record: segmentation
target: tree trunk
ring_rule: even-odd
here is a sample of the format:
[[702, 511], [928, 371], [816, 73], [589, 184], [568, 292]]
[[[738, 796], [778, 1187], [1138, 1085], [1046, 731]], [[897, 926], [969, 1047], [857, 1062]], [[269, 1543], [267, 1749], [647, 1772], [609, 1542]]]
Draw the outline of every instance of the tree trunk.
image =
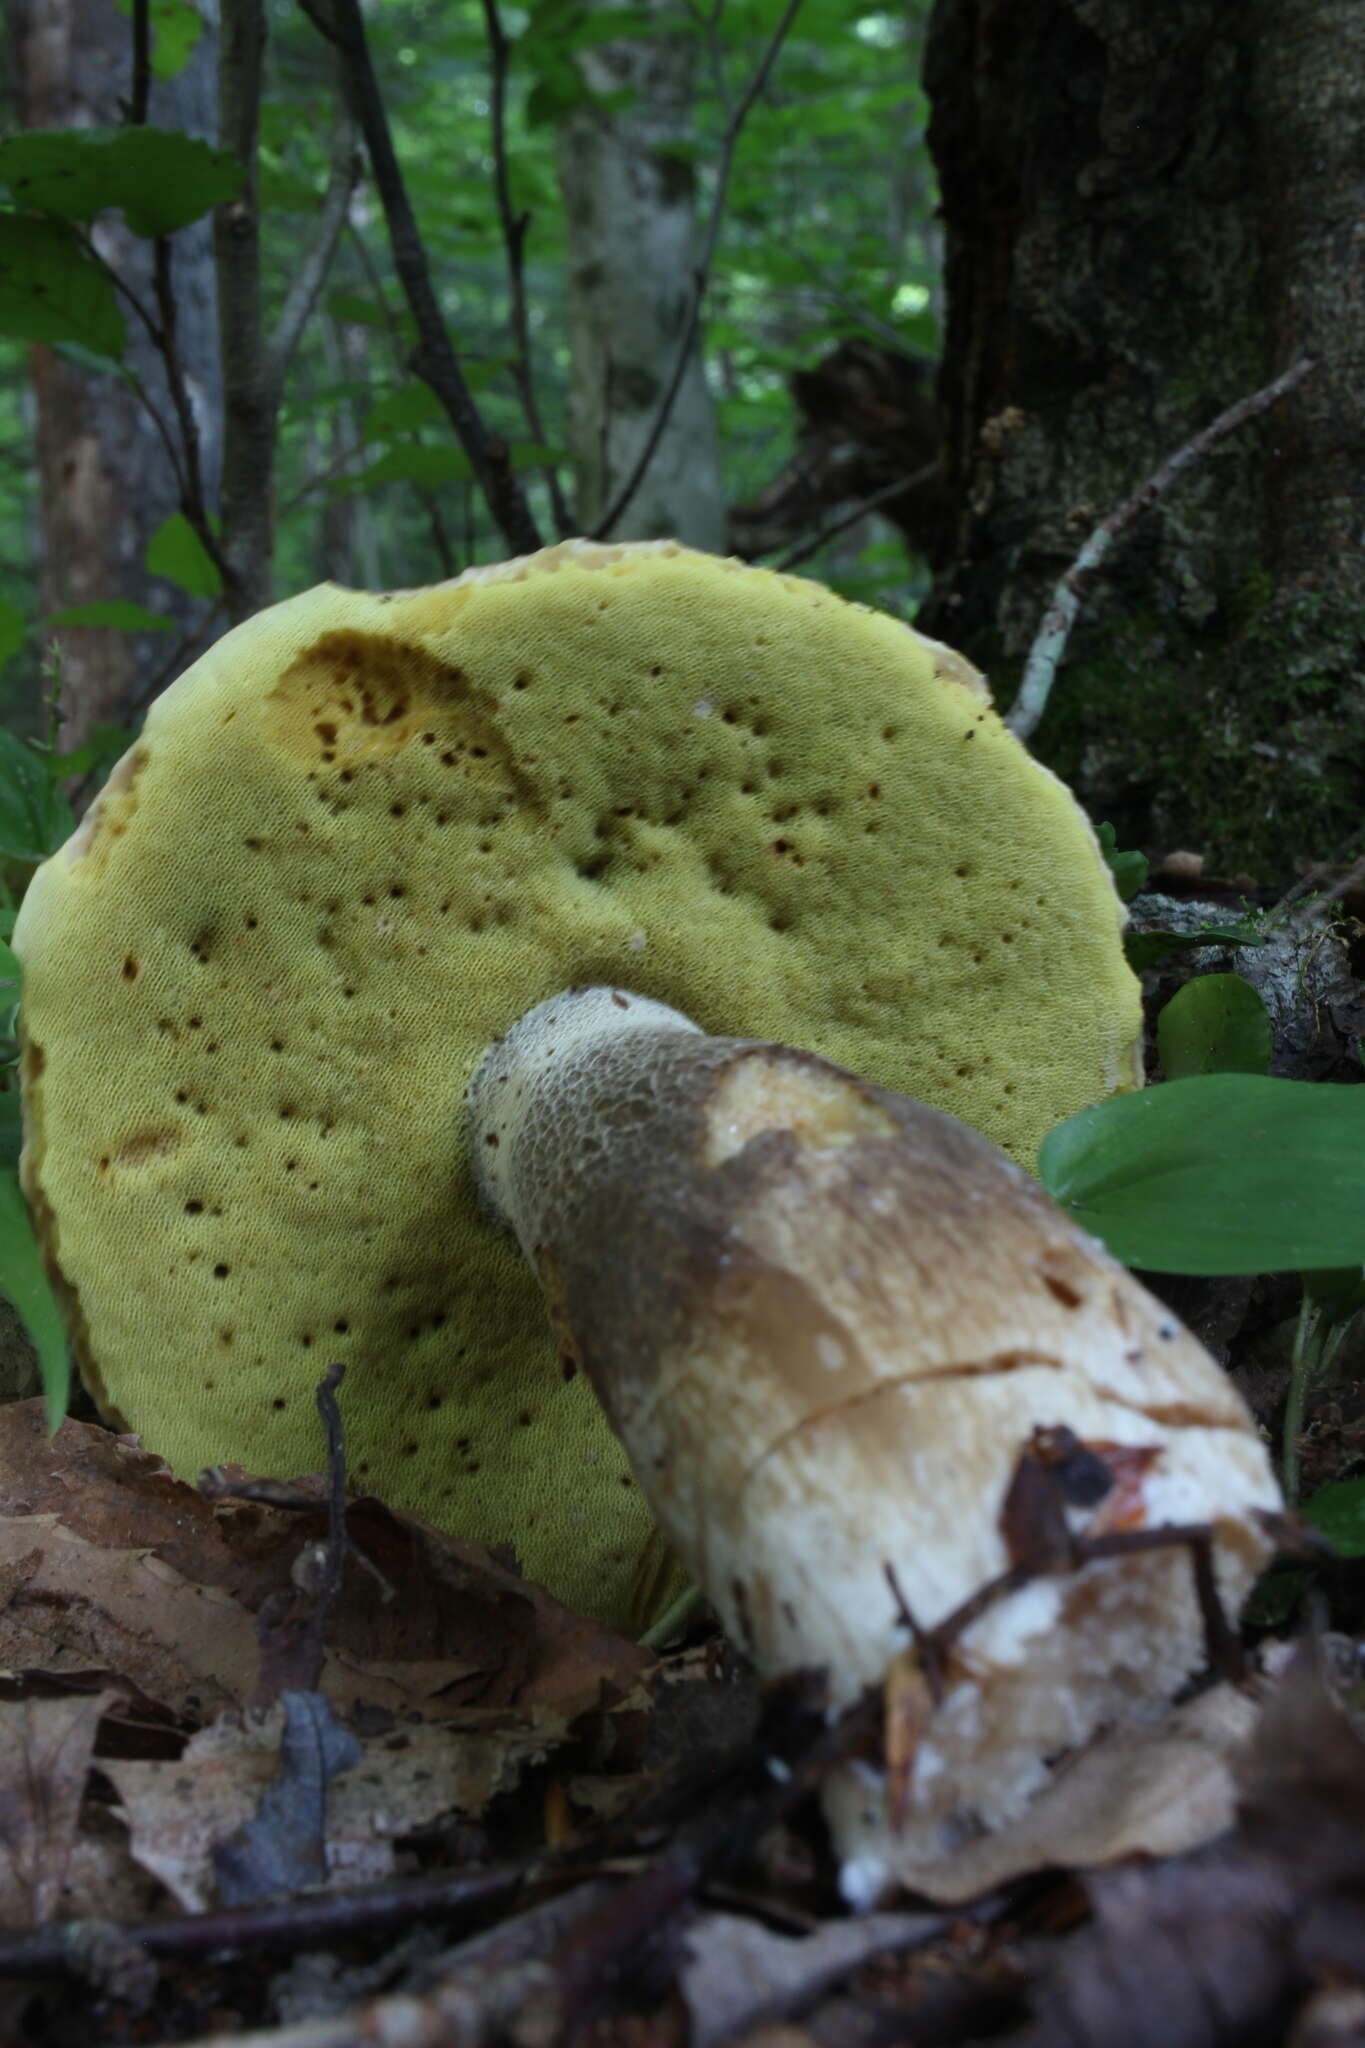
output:
[[1296, 855], [1329, 855], [1357, 832], [1365, 791], [1365, 599], [1358, 574], [1365, 519], [1365, 295], [1361, 288], [1359, 225], [1365, 206], [1365, 18], [1356, 0], [1265, 0], [1241, 9], [1210, 0], [1033, 0], [937, 0], [924, 67], [947, 238], [948, 333], [941, 383], [952, 521], [943, 534], [934, 592], [920, 622], [980, 661], [1007, 703], [1051, 590], [1095, 524], [1221, 410], [1308, 353], [1319, 366], [1287, 399], [1225, 443], [1129, 530], [1082, 609], [1036, 748], [1127, 841], [1198, 847], [1220, 865], [1279, 880]]
[[[640, 456], [672, 376], [692, 306], [696, 249], [693, 169], [669, 147], [690, 139], [694, 42], [666, 30], [677, 18], [674, 0], [648, 0], [661, 29], [658, 36], [597, 45], [579, 59], [594, 93], [633, 93], [631, 105], [614, 112], [590, 103], [570, 114], [561, 131], [560, 178], [567, 213], [569, 248], [567, 314], [571, 359], [570, 420], [578, 521], [592, 531]], [[611, 539], [675, 536], [699, 548], [720, 552], [726, 545], [717, 427], [699, 353], [694, 349], [669, 419], [640, 487], [611, 531]]]
[[[41, 497], [41, 603], [44, 612], [117, 597], [151, 604], [189, 631], [203, 607], [167, 585], [149, 593], [143, 558], [148, 538], [178, 506], [178, 491], [164, 448], [147, 413], [122, 379], [76, 367], [46, 346], [31, 350]], [[21, 118], [28, 127], [81, 127], [119, 124], [131, 83], [131, 29], [113, 0], [7, 0], [8, 43], [17, 68]], [[125, 722], [142, 688], [170, 651], [169, 635], [134, 635], [104, 627], [61, 630], [63, 743], [74, 744], [98, 721]], [[198, 223], [175, 237], [173, 256], [178, 348], [200, 432], [203, 465], [210, 489], [216, 473], [220, 407], [211, 240], [208, 223]], [[152, 84], [150, 120], [209, 137], [213, 132], [213, 34], [207, 28], [189, 62], [176, 79]], [[101, 252], [146, 305], [152, 305], [150, 245], [127, 232], [119, 215], [101, 219], [96, 238]], [[161, 361], [138, 322], [129, 318], [127, 360], [167, 420], [174, 418]]]

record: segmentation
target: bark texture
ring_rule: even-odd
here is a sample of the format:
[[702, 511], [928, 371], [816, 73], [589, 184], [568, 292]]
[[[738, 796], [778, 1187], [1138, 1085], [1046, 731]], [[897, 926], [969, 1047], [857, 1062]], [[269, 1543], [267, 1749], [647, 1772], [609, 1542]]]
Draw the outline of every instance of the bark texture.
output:
[[[571, 356], [570, 427], [578, 522], [591, 532], [632, 469], [651, 431], [690, 316], [697, 256], [693, 168], [669, 149], [689, 137], [695, 42], [667, 31], [678, 17], [672, 0], [649, 0], [660, 34], [599, 45], [580, 58], [587, 82], [595, 94], [633, 93], [632, 103], [614, 112], [590, 102], [567, 118], [561, 133], [560, 170], [569, 238], [567, 313]], [[726, 530], [715, 419], [699, 353], [695, 351], [643, 481], [609, 538], [677, 537], [697, 548], [723, 553]]]
[[[178, 507], [177, 486], [162, 443], [145, 409], [119, 378], [88, 373], [41, 345], [31, 351], [41, 495], [40, 599], [44, 612], [119, 596], [154, 605], [186, 628], [202, 608], [167, 585], [149, 591], [142, 559], [149, 535]], [[112, 0], [6, 0], [7, 26], [21, 120], [28, 127], [78, 127], [119, 124], [131, 83], [131, 27]], [[142, 685], [169, 653], [169, 637], [83, 628], [62, 630], [64, 741], [73, 745], [95, 722], [123, 722]], [[173, 272], [178, 347], [200, 436], [201, 456], [210, 490], [217, 472], [220, 409], [212, 257], [208, 223], [197, 223], [174, 240]], [[214, 35], [207, 27], [190, 62], [175, 80], [152, 83], [150, 120], [211, 138], [213, 131]], [[109, 214], [97, 225], [97, 246], [145, 304], [153, 305], [151, 248]], [[143, 329], [130, 317], [127, 359], [168, 421], [174, 418], [162, 365]]]
[[986, 666], [1001, 702], [1008, 702], [1051, 589], [1098, 521], [1228, 403], [1259, 388], [1304, 352], [1320, 366], [1287, 400], [1225, 444], [1129, 532], [1081, 615], [1035, 746], [1128, 841], [1189, 843], [1274, 881], [1298, 854], [1329, 855], [1357, 829], [1365, 788], [1365, 607], [1358, 571], [1365, 523], [1365, 304], [1360, 243], [1365, 201], [1365, 14], [1354, 0], [1227, 6], [1223, 0], [1035, 0], [937, 0], [927, 43], [925, 77], [934, 108], [929, 138], [944, 192], [949, 316], [941, 385], [952, 523], [942, 535], [934, 593], [920, 622]]

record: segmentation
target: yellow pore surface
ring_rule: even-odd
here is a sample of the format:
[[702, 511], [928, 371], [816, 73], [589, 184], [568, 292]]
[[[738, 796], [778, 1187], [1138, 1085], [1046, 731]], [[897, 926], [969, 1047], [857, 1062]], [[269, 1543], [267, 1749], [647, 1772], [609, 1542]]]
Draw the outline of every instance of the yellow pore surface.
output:
[[662, 1568], [646, 1509], [584, 1382], [564, 1376], [533, 1278], [476, 1210], [466, 1158], [464, 1090], [485, 1048], [528, 1007], [570, 985], [609, 981], [679, 1007], [709, 1032], [790, 1041], [962, 1116], [1027, 1165], [1052, 1123], [1133, 1080], [1139, 994], [1120, 951], [1121, 910], [1083, 814], [926, 641], [814, 584], [652, 543], [620, 548], [566, 547], [425, 591], [378, 597], [325, 586], [271, 609], [225, 637], [153, 706], [145, 731], [72, 841], [35, 878], [15, 937], [25, 968], [27, 1188], [66, 1300], [85, 1376], [104, 1408], [184, 1474], [223, 1460], [286, 1476], [321, 1466], [314, 1387], [333, 1358], [348, 1366], [343, 1398], [353, 1480], [472, 1539], [515, 1544], [524, 1568], [575, 1606], [625, 1624], [658, 1600]]

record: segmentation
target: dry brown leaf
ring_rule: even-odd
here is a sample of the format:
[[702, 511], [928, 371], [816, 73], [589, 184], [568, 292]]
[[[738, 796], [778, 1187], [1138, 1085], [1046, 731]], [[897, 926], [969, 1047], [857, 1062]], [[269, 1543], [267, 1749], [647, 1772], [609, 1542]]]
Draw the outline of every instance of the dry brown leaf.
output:
[[[939, 1903], [952, 1904], [979, 1897], [1024, 1874], [1048, 1868], [1100, 1869], [1134, 1855], [1173, 1856], [1216, 1838], [1233, 1824], [1236, 1806], [1236, 1765], [1256, 1725], [1256, 1705], [1229, 1685], [1219, 1685], [1148, 1726], [1112, 1730], [1069, 1759], [1019, 1818], [930, 1862], [897, 1862], [896, 1873], [902, 1885]], [[848, 1778], [829, 1797], [859, 1811], [856, 1779]], [[852, 1852], [857, 1847], [851, 1832], [843, 1838]]]
[[[295, 1557], [324, 1532], [325, 1517], [234, 1501], [211, 1503], [174, 1478], [160, 1460], [102, 1429], [69, 1421], [49, 1439], [42, 1403], [34, 1401], [0, 1409], [0, 1663], [14, 1669], [108, 1669], [126, 1676], [155, 1701], [201, 1720], [247, 1704], [259, 1671], [256, 1616], [268, 1597], [287, 1591]], [[358, 1705], [430, 1720], [470, 1703], [572, 1715], [621, 1704], [654, 1662], [649, 1654], [566, 1610], [484, 1550], [462, 1544], [367, 1497], [349, 1507], [349, 1536], [394, 1591], [386, 1601], [370, 1573], [352, 1564], [329, 1627], [329, 1654], [319, 1688], [342, 1715]]]
[[725, 1913], [701, 1913], [689, 1925], [678, 1983], [690, 2017], [689, 2048], [709, 2048], [808, 2007], [826, 1990], [875, 1957], [915, 1946], [942, 1931], [942, 1916], [882, 1913], [851, 1920], [831, 1921], [807, 1935], [796, 1937], [775, 1933], [752, 1920]]
[[67, 1879], [98, 1722], [112, 1695], [101, 1692], [89, 1695], [0, 1704], [0, 1925], [23, 1929], [46, 1922], [56, 1914]]
[[[540, 1760], [565, 1736], [566, 1723], [560, 1715], [539, 1712], [524, 1720], [504, 1714], [460, 1717], [494, 1726], [415, 1726], [362, 1743], [363, 1759], [330, 1783], [326, 1806], [326, 1857], [328, 1885], [343, 1886], [386, 1878], [395, 1871], [395, 1843], [451, 1813], [477, 1819], [495, 1795], [512, 1787], [527, 1764]], [[215, 1899], [214, 1849], [250, 1821], [267, 1786], [277, 1777], [284, 1710], [279, 1705], [261, 1717], [224, 1717], [192, 1737], [179, 1763], [110, 1760], [101, 1766], [118, 1791], [135, 1861], [162, 1882], [185, 1910], [204, 1911]]]

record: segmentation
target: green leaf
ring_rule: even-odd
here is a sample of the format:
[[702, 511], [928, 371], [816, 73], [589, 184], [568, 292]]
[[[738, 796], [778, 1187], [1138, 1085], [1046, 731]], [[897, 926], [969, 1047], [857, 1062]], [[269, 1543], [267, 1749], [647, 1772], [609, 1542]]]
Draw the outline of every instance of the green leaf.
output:
[[78, 776], [97, 774], [103, 777], [130, 745], [133, 737], [131, 729], [104, 721], [92, 727], [86, 740], [79, 746], [56, 757], [55, 774], [62, 781]]
[[80, 343], [98, 357], [119, 358], [127, 334], [109, 273], [88, 254], [72, 228], [61, 221], [24, 214], [0, 213], [0, 334], [31, 341]]
[[120, 209], [133, 233], [150, 238], [172, 233], [240, 194], [244, 169], [235, 157], [183, 132], [139, 125], [110, 128], [32, 130], [0, 142], [0, 175], [19, 204], [70, 221], [87, 222], [103, 210]]
[[124, 599], [110, 599], [69, 607], [48, 617], [44, 624], [50, 627], [102, 627], [125, 631], [165, 631], [174, 629], [174, 621], [163, 614], [153, 612], [138, 603]]
[[26, 631], [25, 613], [12, 600], [0, 599], [0, 670], [4, 667], [22, 645]]
[[1193, 933], [1173, 932], [1156, 929], [1126, 934], [1123, 941], [1129, 965], [1139, 973], [1171, 954], [1219, 945], [1262, 946], [1267, 943], [1266, 935], [1248, 926], [1228, 925], [1209, 925]]
[[334, 291], [327, 295], [326, 310], [334, 319], [346, 323], [386, 329], [391, 325], [393, 317], [382, 304], [354, 292]]
[[398, 481], [432, 487], [469, 479], [472, 475], [471, 465], [461, 449], [449, 446], [435, 447], [404, 445], [391, 449], [355, 476], [339, 479], [331, 488], [332, 495], [343, 495]]
[[56, 1429], [66, 1410], [70, 1388], [70, 1367], [65, 1326], [49, 1285], [28, 1212], [14, 1171], [0, 1171], [0, 1290], [12, 1302], [37, 1350], [47, 1402], [49, 1428]]
[[1097, 824], [1096, 831], [1103, 856], [1112, 873], [1117, 891], [1123, 901], [1128, 901], [1140, 891], [1147, 878], [1149, 865], [1146, 857], [1139, 852], [1118, 852], [1114, 827], [1107, 822]]
[[189, 521], [181, 512], [171, 515], [150, 538], [145, 552], [145, 564], [149, 574], [170, 580], [192, 597], [214, 598], [221, 592], [221, 580], [218, 570]]
[[[13, 1085], [7, 1085], [0, 1089], [0, 1170], [9, 1170], [17, 1167], [22, 1145], [22, 1119], [20, 1096]], [[12, 1084], [16, 1072], [11, 1067], [7, 1073]]]
[[1334, 1545], [1343, 1558], [1365, 1557], [1365, 1478], [1328, 1482], [1316, 1492], [1303, 1508], [1304, 1518]]
[[1168, 1083], [1200, 1074], [1232, 1072], [1266, 1074], [1273, 1051], [1273, 1027], [1262, 996], [1245, 979], [1231, 972], [1199, 976], [1185, 984], [1162, 1010], [1157, 1025], [1157, 1050]]
[[[151, 0], [149, 12], [153, 38], [151, 64], [153, 76], [159, 80], [174, 78], [184, 68], [200, 39], [204, 24], [196, 8], [185, 0]], [[119, 13], [130, 18], [132, 11], [130, 0], [117, 0]]]
[[0, 853], [19, 859], [37, 862], [60, 846], [74, 828], [75, 820], [71, 808], [54, 781], [48, 760], [9, 731], [0, 728]]
[[7, 941], [0, 940], [0, 983], [17, 983], [21, 977], [21, 964], [17, 955]]
[[367, 413], [362, 430], [364, 440], [385, 439], [402, 432], [413, 430], [441, 419], [445, 416], [440, 402], [428, 386], [422, 383], [412, 383], [378, 401]]
[[1365, 1260], [1365, 1088], [1223, 1073], [1166, 1083], [1096, 1105], [1067, 1120], [1045, 1137], [1037, 1160], [1044, 1185], [1078, 1225], [1098, 1237], [1123, 1262], [1146, 1269], [1198, 1275], [1242, 1274], [1356, 1265]]

